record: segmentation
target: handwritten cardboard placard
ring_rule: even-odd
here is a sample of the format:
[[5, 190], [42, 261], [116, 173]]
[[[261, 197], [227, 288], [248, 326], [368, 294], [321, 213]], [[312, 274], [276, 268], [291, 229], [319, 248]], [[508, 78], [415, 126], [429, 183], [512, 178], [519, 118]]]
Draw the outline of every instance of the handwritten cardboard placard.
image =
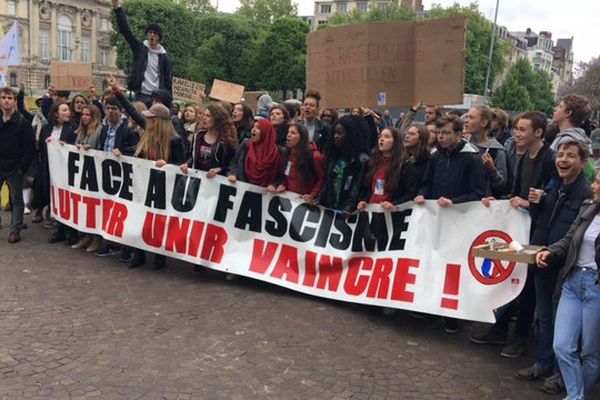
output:
[[51, 82], [58, 90], [65, 90], [76, 91], [87, 90], [93, 85], [92, 68], [92, 64], [90, 63], [62, 62], [58, 61], [52, 61], [50, 70]]
[[345, 108], [359, 105], [376, 106], [382, 103], [383, 98], [380, 94], [385, 93], [385, 103], [389, 106], [402, 106], [411, 105], [421, 98], [426, 104], [437, 104], [460, 103], [463, 95], [464, 75], [465, 18], [450, 18], [429, 21], [409, 22], [382, 22], [351, 25], [314, 31], [307, 36], [307, 89], [318, 89], [322, 94], [321, 108]]
[[213, 82], [213, 83], [209, 97], [213, 99], [234, 103], [240, 102], [244, 94], [244, 86], [216, 79]]
[[199, 103], [202, 102], [201, 94], [205, 89], [205, 84], [197, 82], [191, 81], [176, 77], [173, 77], [172, 82], [172, 90], [174, 99], [182, 100], [186, 100]]

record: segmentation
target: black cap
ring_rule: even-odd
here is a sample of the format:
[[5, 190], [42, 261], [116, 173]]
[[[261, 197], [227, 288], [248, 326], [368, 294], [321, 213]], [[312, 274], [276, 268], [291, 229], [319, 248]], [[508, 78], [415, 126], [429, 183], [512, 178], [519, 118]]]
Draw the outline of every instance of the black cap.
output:
[[144, 33], [146, 36], [149, 31], [153, 31], [154, 32], [159, 36], [159, 40], [162, 40], [163, 36], [163, 32], [162, 28], [159, 24], [155, 23], [150, 23], [147, 27]]

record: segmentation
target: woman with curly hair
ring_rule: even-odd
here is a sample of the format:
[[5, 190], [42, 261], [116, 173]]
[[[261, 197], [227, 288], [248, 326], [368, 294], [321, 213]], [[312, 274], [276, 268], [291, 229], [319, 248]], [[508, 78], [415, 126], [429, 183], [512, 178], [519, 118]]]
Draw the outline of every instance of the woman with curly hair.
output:
[[194, 135], [191, 147], [191, 157], [187, 162], [180, 165], [180, 168], [183, 173], [187, 173], [189, 168], [193, 168], [198, 170], [207, 171], [207, 177], [211, 178], [218, 174], [226, 176], [231, 162], [239, 146], [237, 132], [234, 124], [228, 112], [220, 104], [209, 104], [205, 110], [202, 119], [202, 124], [203, 128]]

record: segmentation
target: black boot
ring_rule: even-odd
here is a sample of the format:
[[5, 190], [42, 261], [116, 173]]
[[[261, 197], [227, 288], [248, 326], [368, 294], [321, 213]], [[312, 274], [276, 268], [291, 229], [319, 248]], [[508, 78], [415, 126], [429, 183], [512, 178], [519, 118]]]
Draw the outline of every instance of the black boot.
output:
[[129, 266], [129, 268], [136, 268], [146, 263], [145, 254], [146, 253], [142, 250], [136, 249], [134, 253], [134, 257]]
[[154, 266], [153, 270], [154, 268], [156, 270], [164, 268], [166, 264], [166, 257], [163, 255], [155, 254]]

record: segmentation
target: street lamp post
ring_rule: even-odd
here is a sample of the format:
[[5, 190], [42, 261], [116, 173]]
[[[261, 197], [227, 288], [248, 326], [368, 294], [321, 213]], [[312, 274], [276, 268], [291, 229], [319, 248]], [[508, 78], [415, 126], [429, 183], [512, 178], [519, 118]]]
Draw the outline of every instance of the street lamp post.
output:
[[490, 47], [488, 65], [486, 76], [485, 84], [483, 94], [485, 96], [489, 95], [490, 91], [488, 88], [490, 82], [491, 68], [493, 56], [493, 52], [495, 43], [495, 39], [497, 26], [497, 20], [499, 4], [499, 0], [496, 0], [495, 16], [494, 19]]

